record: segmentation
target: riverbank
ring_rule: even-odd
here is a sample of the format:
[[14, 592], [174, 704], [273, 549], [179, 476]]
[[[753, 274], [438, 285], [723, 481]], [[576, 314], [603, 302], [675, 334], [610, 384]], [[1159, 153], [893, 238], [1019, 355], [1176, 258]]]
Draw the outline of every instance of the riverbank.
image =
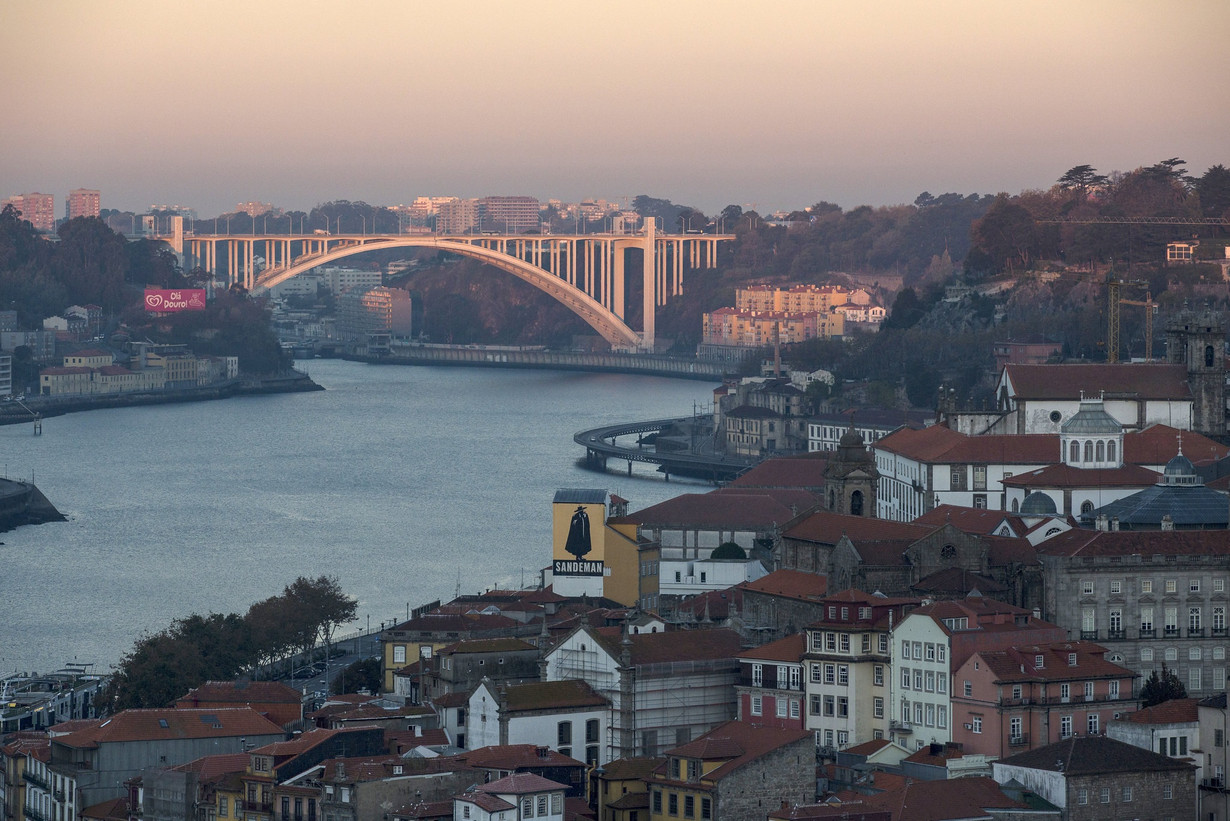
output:
[[258, 377], [241, 377], [213, 385], [190, 388], [111, 394], [34, 397], [18, 402], [8, 402], [0, 406], [0, 426], [33, 422], [37, 418], [46, 418], [95, 409], [217, 400], [241, 396], [302, 392], [325, 390], [305, 373], [293, 371], [287, 374]]
[[537, 369], [654, 376], [720, 382], [729, 369], [729, 364], [713, 361], [631, 353], [554, 351], [541, 349], [503, 346], [457, 346], [413, 343], [392, 345], [390, 353], [378, 356], [347, 354], [338, 358], [372, 364], [399, 365], [432, 365], [513, 369]]

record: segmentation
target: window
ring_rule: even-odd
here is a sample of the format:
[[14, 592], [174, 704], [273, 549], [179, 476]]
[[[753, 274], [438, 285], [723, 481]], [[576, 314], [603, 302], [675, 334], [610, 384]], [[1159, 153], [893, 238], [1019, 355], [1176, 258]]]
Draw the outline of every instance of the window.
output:
[[913, 670], [913, 679], [914, 689], [920, 691], [924, 690], [923, 683], [923, 672], [920, 668]]
[[811, 715], [821, 715], [821, 698], [817, 695], [811, 695], [809, 702], [809, 711]]
[[926, 671], [925, 678], [925, 690], [928, 692], [935, 692], [935, 671]]
[[229, 813], [229, 798], [226, 796], [219, 796], [218, 803], [218, 817], [227, 817]]
[[1171, 784], [1167, 784], [1163, 786], [1163, 793], [1162, 797], [1166, 800], [1173, 800], [1173, 788]]
[[552, 814], [560, 814], [562, 810], [563, 795], [559, 793], [555, 793], [551, 795], [551, 810]]
[[1087, 607], [1082, 610], [1082, 624], [1081, 629], [1082, 633], [1092, 633], [1096, 632], [1096, 609], [1091, 607]]
[[798, 719], [800, 716], [800, 705], [799, 701], [795, 699], [791, 699], [789, 703], [789, 717], [792, 719]]
[[1165, 629], [1165, 633], [1172, 635], [1177, 635], [1178, 631], [1177, 620], [1177, 607], [1164, 607]]
[[1142, 648], [1140, 652], [1141, 652], [1141, 662], [1149, 662], [1153, 661], [1154, 653], [1152, 648]]
[[1225, 579], [1213, 579], [1213, 592], [1217, 593], [1221, 593], [1225, 592]]
[[660, 814], [662, 810], [662, 794], [660, 790], [654, 790], [652, 793], [652, 806], [653, 812]]
[[879, 634], [878, 651], [882, 654], [888, 654], [888, 634]]
[[836, 665], [832, 664], [824, 664], [824, 684], [834, 684], [836, 680]]
[[684, 817], [689, 818], [694, 817], [694, 796], [690, 795], [685, 795], [684, 800]]
[[1068, 658], [1068, 664], [1071, 668], [1077, 666], [1077, 653], [1069, 653]]
[[837, 697], [837, 715], [840, 717], [847, 717], [849, 713], [848, 706], [848, 697]]
[[702, 797], [701, 802], [701, 819], [711, 819], [712, 817], [711, 799], [707, 797]]
[[1100, 802], [1106, 804], [1110, 803], [1110, 787], [1102, 787], [1100, 790]]
[[946, 661], [946, 646], [940, 643], [937, 647], [937, 661], [942, 663]]
[[1122, 788], [1121, 797], [1122, 802], [1132, 802], [1132, 787], [1129, 785]]
[[1061, 717], [1060, 726], [1060, 734], [1061, 738], [1066, 738], [1072, 736], [1072, 729], [1073, 725], [1072, 716], [1067, 715]]
[[406, 645], [393, 645], [393, 663], [398, 664], [404, 664], [406, 660]]
[[1094, 696], [1094, 684], [1091, 680], [1084, 683], [1084, 692], [1085, 700], [1088, 701], [1093, 700]]
[[1120, 682], [1117, 680], [1111, 680], [1108, 684], [1108, 694], [1110, 698], [1115, 699], [1119, 698], [1120, 692]]
[[973, 490], [987, 490], [987, 467], [984, 465], [973, 465]]
[[1202, 676], [1200, 667], [1193, 667], [1189, 669], [1188, 692], [1197, 691], [1201, 689], [1201, 682]]
[[945, 694], [947, 693], [947, 673], [942, 671], [937, 673], [936, 684], [938, 693]]
[[1088, 790], [1083, 788], [1078, 790], [1078, 804], [1084, 805], [1088, 804]]
[[1019, 741], [1023, 735], [1023, 719], [1019, 716], [1014, 716], [1010, 718], [1010, 738], [1015, 739]]
[[1189, 647], [1189, 660], [1196, 661], [1201, 660], [1202, 656], [1202, 648], [1198, 647]]
[[824, 710], [823, 714], [830, 717], [835, 715], [835, 697], [832, 695], [824, 695], [823, 698]]
[[586, 723], [585, 741], [589, 744], [599, 743], [600, 727], [600, 723], [598, 719], [588, 719]]
[[1212, 607], [1212, 628], [1215, 634], [1225, 632], [1226, 628], [1226, 609], [1224, 605]]
[[1165, 581], [1164, 586], [1165, 593], [1171, 594], [1177, 592], [1177, 581], [1173, 579], [1169, 579]]
[[790, 689], [796, 690], [801, 689], [801, 669], [797, 666], [790, 667], [788, 676]]
[[678, 795], [674, 793], [668, 793], [668, 815], [678, 815]]
[[840, 652], [845, 653], [850, 653], [850, 635], [847, 633], [841, 633], [839, 637], [839, 642]]
[[779, 718], [787, 718], [787, 699], [777, 698], [775, 701], [775, 715]]
[[1093, 713], [1088, 716], [1087, 724], [1089, 735], [1097, 735], [1099, 731], [1099, 714]]
[[567, 745], [571, 745], [572, 741], [572, 721], [562, 721], [557, 724], [557, 745], [562, 746]]
[[923, 653], [922, 642], [916, 642], [918, 641], [912, 643], [913, 649], [913, 658], [917, 660], [923, 660]]
[[982, 716], [976, 715], [972, 717], [971, 727], [972, 725], [972, 732], [976, 734], [982, 734], [982, 724], [983, 726]]
[[943, 729], [947, 728], [947, 707], [943, 705], [939, 705], [937, 708], [937, 727]]
[[825, 632], [825, 650], [828, 652], [836, 652], [836, 634], [832, 632]]
[[1191, 607], [1189, 610], [1189, 624], [1188, 629], [1190, 634], [1198, 634], [1201, 632], [1202, 612], [1200, 607]]
[[987, 509], [987, 498], [986, 494], [975, 494], [973, 497], [973, 508], [983, 510]]
[[901, 679], [901, 686], [905, 689], [910, 689], [912, 678], [910, 668], [903, 667], [901, 671], [902, 672]]
[[763, 665], [760, 663], [752, 663], [752, 686], [757, 687], [763, 686]]
[[751, 715], [756, 716], [762, 715], [762, 697], [757, 695], [751, 697]]
[[1189, 592], [1194, 593], [1200, 592], [1200, 579], [1193, 579], [1189, 581]]
[[1061, 701], [1067, 703], [1070, 699], [1070, 683], [1061, 683], [1060, 688], [1060, 695]]
[[1011, 696], [1013, 700], [1020, 700], [1022, 697], [1022, 685], [1014, 685], [1012, 688], [1012, 696]]
[[1151, 594], [1153, 591], [1153, 584], [1152, 580], [1141, 580], [1140, 585], [1142, 594]]
[[1110, 595], [1117, 595], [1121, 594], [1122, 590], [1122, 580], [1111, 580], [1110, 583]]
[[1037, 669], [1043, 669], [1044, 665], [1045, 659], [1043, 655], [1035, 655], [1034, 666]]
[[874, 700], [873, 713], [875, 718], [884, 718], [884, 699], [881, 697], [875, 697]]
[[963, 693], [964, 697], [972, 697], [972, 683], [968, 680], [964, 680]]
[[873, 682], [875, 686], [884, 686], [884, 669], [883, 665], [875, 665], [873, 669]]
[[935, 705], [929, 703], [926, 705], [925, 722], [926, 726], [931, 727], [935, 727]]
[[1140, 613], [1141, 624], [1140, 628], [1142, 633], [1151, 634], [1154, 628], [1154, 609], [1151, 607], [1142, 607]]
[[822, 669], [820, 664], [812, 664], [810, 667], [810, 679], [812, 683], [820, 683], [822, 679]]
[[1177, 648], [1169, 647], [1165, 649], [1165, 660], [1169, 661], [1173, 661], [1177, 660]]
[[849, 669], [848, 665], [842, 664], [837, 666], [837, 683], [843, 686], [847, 686], [849, 682]]
[[926, 661], [936, 661], [936, 645], [932, 643], [928, 643], [925, 645]]
[[1109, 616], [1109, 630], [1114, 634], [1122, 633], [1123, 629], [1123, 619], [1122, 608], [1110, 609]]

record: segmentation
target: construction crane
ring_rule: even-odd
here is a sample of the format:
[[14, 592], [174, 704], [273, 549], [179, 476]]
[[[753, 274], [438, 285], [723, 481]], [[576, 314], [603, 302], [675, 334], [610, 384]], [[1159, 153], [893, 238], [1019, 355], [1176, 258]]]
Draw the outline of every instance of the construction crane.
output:
[[1120, 326], [1120, 304], [1144, 306], [1146, 310], [1145, 356], [1146, 360], [1152, 360], [1153, 317], [1158, 307], [1151, 297], [1151, 292], [1146, 291], [1146, 300], [1138, 301], [1122, 299], [1120, 294], [1122, 286], [1148, 287], [1148, 282], [1141, 280], [1120, 280], [1111, 278], [1107, 280], [1108, 294], [1108, 320], [1107, 361], [1112, 364], [1119, 362]]

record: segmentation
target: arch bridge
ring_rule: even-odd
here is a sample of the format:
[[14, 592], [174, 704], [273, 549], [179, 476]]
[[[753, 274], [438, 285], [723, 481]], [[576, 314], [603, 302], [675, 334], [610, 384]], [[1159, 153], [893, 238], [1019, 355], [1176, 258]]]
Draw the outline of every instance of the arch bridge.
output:
[[[432, 248], [476, 259], [519, 278], [546, 293], [582, 318], [617, 350], [654, 350], [656, 309], [682, 293], [687, 271], [716, 267], [718, 243], [734, 240], [731, 234], [658, 234], [651, 219], [645, 229], [633, 234], [525, 235], [521, 234], [409, 235], [404, 234], [200, 235], [182, 232], [182, 224], [171, 236], [163, 237], [181, 257], [184, 267], [199, 267], [212, 274], [218, 273], [223, 259], [228, 281], [258, 294], [309, 270], [378, 249], [401, 248]], [[642, 328], [638, 331], [627, 325], [626, 251], [641, 251]]]

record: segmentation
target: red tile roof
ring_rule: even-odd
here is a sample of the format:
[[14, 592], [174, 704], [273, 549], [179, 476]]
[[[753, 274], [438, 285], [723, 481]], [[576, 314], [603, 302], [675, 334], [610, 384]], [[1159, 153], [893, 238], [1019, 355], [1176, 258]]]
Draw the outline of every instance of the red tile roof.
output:
[[[755, 725], [738, 721], [732, 721], [721, 725], [683, 746], [667, 751], [667, 755], [697, 758], [709, 761], [723, 760], [725, 762], [705, 775], [706, 780], [718, 781], [742, 767], [779, 748], [805, 740], [813, 740], [813, 731], [798, 729], [783, 729]], [[663, 774], [659, 771], [659, 781]]]
[[528, 744], [516, 744], [484, 747], [460, 754], [456, 757], [468, 766], [483, 769], [517, 770], [544, 767], [585, 767], [583, 763], [549, 748]]
[[815, 600], [825, 594], [827, 589], [827, 577], [811, 573], [785, 569], [775, 571], [755, 581], [738, 585], [745, 591], [803, 600]]
[[[741, 648], [741, 639], [737, 632], [724, 628], [715, 628], [657, 633], [643, 633], [631, 635], [631, 661], [636, 666], [661, 663], [733, 659]], [[619, 658], [622, 650], [622, 632], [618, 626], [594, 630], [599, 640], [613, 657]]]
[[668, 527], [680, 525], [704, 528], [743, 529], [766, 529], [785, 523], [816, 502], [814, 497], [806, 491], [751, 488], [698, 494], [686, 494], [625, 516], [607, 520], [614, 523], [629, 523], [647, 527]]
[[200, 758], [188, 763], [170, 768], [175, 771], [197, 773], [201, 781], [212, 781], [228, 774], [245, 772], [250, 762], [250, 753], [241, 753], [210, 755]]
[[1166, 724], [1193, 723], [1199, 721], [1198, 710], [1199, 699], [1193, 698], [1182, 698], [1168, 701], [1130, 713], [1124, 719], [1129, 722], [1143, 724]]
[[1039, 555], [1076, 557], [1177, 555], [1211, 555], [1230, 556], [1230, 539], [1225, 531], [1105, 531], [1074, 529], [1052, 537], [1037, 547]]
[[775, 661], [799, 663], [804, 655], [806, 647], [805, 635], [800, 633], [785, 637], [753, 649], [744, 651], [737, 656], [740, 660], [755, 661]]
[[1029, 810], [1028, 806], [1008, 797], [996, 782], [986, 777], [967, 778], [931, 781], [907, 779], [902, 786], [862, 798], [861, 805], [853, 804], [852, 808], [867, 811], [881, 810], [891, 812], [892, 821], [945, 821], [963, 818], [986, 818], [988, 809], [1013, 810]]
[[[1105, 659], [1106, 648], [1089, 641], [1066, 641], [1037, 644], [1023, 644], [1003, 650], [975, 652], [992, 672], [997, 682], [1046, 682], [1101, 678], [1135, 678], [1137, 673]], [[1074, 654], [1077, 662], [1072, 665], [1070, 658]], [[1036, 665], [1039, 658], [1043, 661], [1041, 666]]]
[[179, 702], [232, 702], [237, 704], [266, 703], [287, 703], [299, 705], [303, 698], [300, 692], [282, 682], [270, 681], [240, 681], [209, 681], [189, 691]]
[[829, 454], [821, 451], [813, 453], [767, 459], [728, 484], [728, 488], [824, 488], [824, 474]]
[[1102, 392], [1108, 395], [1133, 396], [1148, 399], [1190, 399], [1192, 395], [1188, 385], [1186, 368], [1182, 365], [1130, 363], [1126, 364], [1009, 364], [1005, 366], [1005, 376], [1015, 396], [1030, 400], [1077, 400], [1083, 394], [1090, 395]]
[[870, 539], [904, 539], [917, 540], [933, 532], [935, 527], [894, 521], [820, 511], [806, 517], [783, 534], [785, 538], [835, 545], [844, 534], [853, 540]]
[[1159, 473], [1137, 465], [1126, 464], [1118, 468], [1093, 468], [1085, 469], [1064, 464], [1053, 464], [1048, 466], [1003, 479], [1002, 484], [1006, 487], [1035, 488], [1147, 487], [1157, 483], [1161, 477]]
[[532, 651], [537, 649], [534, 645], [517, 638], [494, 638], [490, 639], [477, 639], [463, 640], [439, 649], [438, 654], [457, 654]]
[[1196, 465], [1230, 456], [1230, 448], [1193, 431], [1183, 431], [1167, 425], [1156, 424], [1139, 431], [1129, 433], [1124, 436], [1124, 461], [1129, 463], [1163, 465], [1179, 452], [1180, 437], [1184, 455]]
[[96, 748], [100, 743], [174, 739], [279, 735], [283, 734], [282, 728], [252, 709], [243, 708], [169, 709], [136, 709], [124, 711], [108, 719], [97, 721], [95, 727], [78, 731], [55, 739], [56, 743], [78, 748]]
[[596, 709], [609, 706], [610, 702], [607, 698], [595, 692], [588, 683], [582, 680], [564, 680], [562, 681], [541, 681], [507, 686], [503, 692], [502, 710], [509, 712], [548, 710], [552, 709], [561, 710], [584, 708]]
[[500, 793], [507, 794], [522, 794], [564, 790], [568, 789], [568, 785], [562, 784], [532, 773], [514, 773], [478, 787], [478, 790], [494, 794]]

